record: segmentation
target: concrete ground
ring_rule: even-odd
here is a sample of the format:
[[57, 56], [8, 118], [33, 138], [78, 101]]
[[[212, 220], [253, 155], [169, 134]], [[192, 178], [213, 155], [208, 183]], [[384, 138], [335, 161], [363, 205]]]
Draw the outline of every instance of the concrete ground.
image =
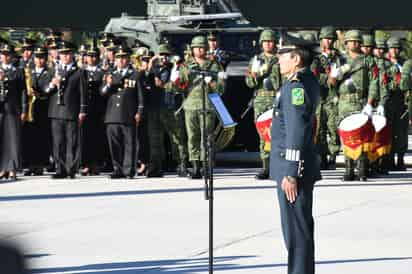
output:
[[[11, 240], [21, 244], [31, 273], [41, 274], [64, 273], [128, 274], [141, 273], [153, 274], [174, 273], [208, 273], [208, 202], [204, 200], [204, 181], [194, 181], [169, 175], [161, 179], [145, 179], [112, 181], [102, 176], [54, 181], [46, 177], [23, 179], [15, 183], [0, 184], [0, 240]], [[386, 178], [371, 179], [367, 182], [344, 183], [339, 180], [344, 170], [323, 172], [324, 179], [315, 186], [314, 201], [317, 273], [324, 274], [371, 273], [410, 274], [412, 270], [412, 170], [392, 173]], [[253, 176], [257, 169], [217, 169], [215, 175], [215, 273], [286, 273], [286, 254], [280, 229], [280, 219], [274, 182], [268, 181], [256, 181]]]

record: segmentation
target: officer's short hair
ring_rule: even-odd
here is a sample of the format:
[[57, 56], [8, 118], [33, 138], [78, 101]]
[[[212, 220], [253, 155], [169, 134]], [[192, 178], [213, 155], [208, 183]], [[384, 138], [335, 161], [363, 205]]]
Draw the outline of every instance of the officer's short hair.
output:
[[291, 51], [291, 57], [293, 57], [297, 55], [299, 55], [302, 61], [302, 67], [307, 67], [311, 65], [313, 58], [313, 54], [308, 50], [304, 48], [298, 48]]

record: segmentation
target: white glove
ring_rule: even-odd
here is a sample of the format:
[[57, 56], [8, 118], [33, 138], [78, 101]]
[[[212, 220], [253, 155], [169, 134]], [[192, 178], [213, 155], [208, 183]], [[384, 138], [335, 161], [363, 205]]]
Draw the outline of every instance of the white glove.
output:
[[376, 111], [378, 115], [384, 116], [385, 114], [384, 107], [381, 105], [378, 106]]
[[330, 77], [335, 78], [337, 78], [341, 73], [341, 72], [340, 68], [337, 68], [337, 66], [335, 63], [331, 66]]
[[176, 81], [179, 77], [180, 76], [179, 71], [176, 66], [174, 66], [171, 72], [170, 80], [173, 82], [177, 82]]
[[259, 61], [257, 56], [255, 56], [253, 60], [251, 68], [251, 72], [256, 73], [258, 73], [260, 69], [260, 65], [261, 67], [260, 61]]
[[218, 73], [218, 78], [223, 80], [227, 79], [227, 73], [222, 71]]
[[368, 115], [370, 118], [372, 115], [372, 113], [373, 109], [371, 105], [370, 104], [366, 104], [362, 111], [362, 113]]
[[347, 86], [349, 86], [353, 84], [353, 80], [354, 79], [350, 78], [346, 80], [345, 79], [344, 84]]
[[204, 80], [206, 84], [208, 84], [212, 81], [212, 77], [211, 76], [208, 76], [204, 77]]
[[173, 63], [177, 63], [181, 61], [181, 59], [179, 55], [176, 55], [172, 56], [171, 60]]

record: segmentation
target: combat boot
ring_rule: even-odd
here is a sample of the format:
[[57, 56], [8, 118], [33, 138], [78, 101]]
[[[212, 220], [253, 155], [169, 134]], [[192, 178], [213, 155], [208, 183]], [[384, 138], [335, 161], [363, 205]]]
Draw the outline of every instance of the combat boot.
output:
[[185, 163], [184, 162], [180, 164], [178, 168], [177, 173], [178, 177], [187, 177], [187, 168]]
[[402, 153], [398, 153], [396, 169], [398, 171], [406, 171], [406, 167], [404, 161], [404, 154]]
[[359, 180], [362, 181], [367, 181], [368, 173], [368, 159], [361, 156], [361, 159], [359, 161]]
[[336, 155], [331, 155], [329, 159], [327, 169], [330, 170], [336, 170]]
[[354, 161], [351, 159], [346, 159], [345, 157], [345, 172], [343, 176], [343, 181], [353, 181], [355, 176], [354, 175]]
[[255, 176], [256, 179], [261, 180], [265, 180], [269, 178], [269, 159], [263, 159], [262, 164], [262, 168], [260, 172]]
[[192, 171], [190, 175], [190, 178], [193, 179], [201, 179], [202, 177], [200, 170], [200, 161], [192, 161]]

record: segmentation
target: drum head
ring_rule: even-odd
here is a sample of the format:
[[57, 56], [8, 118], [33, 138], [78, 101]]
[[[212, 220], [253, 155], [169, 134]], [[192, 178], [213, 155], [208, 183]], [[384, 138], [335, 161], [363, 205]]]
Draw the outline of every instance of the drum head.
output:
[[257, 118], [257, 122], [260, 122], [268, 120], [273, 118], [273, 113], [274, 109], [273, 108], [263, 113]]
[[387, 120], [384, 116], [378, 115], [373, 115], [372, 120], [372, 122], [374, 126], [376, 132], [380, 132], [386, 125], [387, 124]]
[[345, 118], [340, 122], [339, 129], [343, 131], [350, 131], [361, 128], [364, 125], [368, 122], [368, 116], [365, 114], [360, 113], [358, 114], [353, 114]]

